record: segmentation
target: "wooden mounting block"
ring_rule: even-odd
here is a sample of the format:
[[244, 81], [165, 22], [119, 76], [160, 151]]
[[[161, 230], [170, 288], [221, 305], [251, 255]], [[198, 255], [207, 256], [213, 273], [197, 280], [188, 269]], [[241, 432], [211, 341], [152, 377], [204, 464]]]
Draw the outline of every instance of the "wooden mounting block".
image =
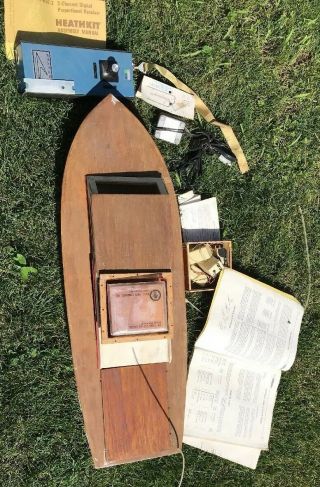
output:
[[[187, 351], [183, 261], [179, 213], [172, 183], [163, 159], [149, 134], [128, 109], [110, 94], [90, 113], [82, 124], [72, 144], [66, 165], [63, 183], [61, 213], [61, 231], [66, 303], [76, 381], [87, 436], [94, 463], [98, 468], [176, 453], [181, 449], [183, 433]], [[100, 370], [97, 359], [97, 326], [94, 290], [97, 277], [105, 270], [111, 273], [128, 272], [156, 272], [170, 269], [172, 276], [172, 313], [174, 328], [172, 339], [172, 363], [140, 365]], [[134, 178], [138, 174], [149, 177], [151, 173], [161, 179], [163, 186], [151, 183], [132, 190], [122, 185], [108, 193], [108, 184], [96, 183], [96, 194], [89, 195], [88, 176], [114, 174]]]

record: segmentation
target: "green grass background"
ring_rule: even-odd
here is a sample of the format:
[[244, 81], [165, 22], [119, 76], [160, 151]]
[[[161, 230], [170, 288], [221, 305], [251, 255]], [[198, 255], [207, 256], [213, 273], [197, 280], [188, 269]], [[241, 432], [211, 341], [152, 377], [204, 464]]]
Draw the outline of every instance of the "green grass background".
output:
[[[290, 371], [283, 374], [275, 409], [269, 451], [262, 454], [256, 472], [185, 446], [186, 468], [184, 486], [212, 487], [315, 487], [320, 484], [319, 461], [319, 241], [319, 44], [320, 5], [318, 0], [246, 0], [109, 0], [108, 38], [121, 48], [131, 50], [137, 63], [144, 60], [162, 63], [203, 97], [217, 117], [228, 121], [236, 130], [251, 167], [250, 173], [242, 177], [236, 166], [228, 169], [214, 157], [206, 159], [203, 175], [192, 184], [195, 191], [217, 196], [224, 238], [234, 241], [234, 263], [236, 268], [293, 294], [303, 302], [306, 298], [308, 278], [302, 226], [298, 206], [303, 210], [309, 242], [312, 273], [311, 299], [302, 325], [296, 362]], [[62, 174], [68, 147], [81, 120], [95, 102], [84, 100], [72, 101], [33, 99], [19, 96], [16, 89], [14, 65], [6, 60], [2, 46], [0, 56], [1, 165], [0, 170], [1, 265], [0, 310], [1, 405], [0, 410], [0, 485], [6, 487], [150, 487], [174, 487], [180, 475], [181, 457], [175, 456], [98, 471], [93, 470], [83, 429], [74, 380], [64, 302], [59, 236], [59, 201]], [[12, 258], [12, 248], [26, 256], [28, 263], [39, 270], [26, 284], [22, 283]], [[190, 350], [205, 321], [201, 316], [189, 310], [188, 322]], [[155, 111], [136, 100], [135, 105], [148, 128], [154, 123]], [[178, 148], [161, 144], [161, 150], [167, 161], [179, 157], [186, 149], [185, 144]], [[190, 188], [187, 182], [173, 175], [177, 191]], [[209, 304], [208, 297], [194, 298], [205, 314]]]

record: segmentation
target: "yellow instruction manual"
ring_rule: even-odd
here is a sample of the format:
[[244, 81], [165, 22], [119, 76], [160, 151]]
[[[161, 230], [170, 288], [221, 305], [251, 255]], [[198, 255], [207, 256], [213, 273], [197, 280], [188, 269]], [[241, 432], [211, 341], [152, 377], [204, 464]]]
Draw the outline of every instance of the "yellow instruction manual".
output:
[[4, 0], [5, 12], [5, 41], [6, 55], [8, 59], [14, 59], [14, 47], [19, 40], [47, 44], [72, 45], [82, 47], [104, 48], [106, 40], [106, 5], [104, 0], [89, 0], [85, 1], [73, 0]]

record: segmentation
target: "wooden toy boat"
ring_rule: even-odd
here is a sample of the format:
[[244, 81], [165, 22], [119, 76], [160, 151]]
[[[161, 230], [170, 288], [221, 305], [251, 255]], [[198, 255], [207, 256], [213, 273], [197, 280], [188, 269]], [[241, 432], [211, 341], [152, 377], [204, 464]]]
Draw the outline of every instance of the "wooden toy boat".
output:
[[75, 374], [85, 428], [95, 467], [99, 468], [177, 453], [182, 445], [186, 375], [186, 328], [183, 263], [179, 213], [172, 183], [164, 162], [152, 138], [130, 111], [111, 94], [101, 102], [84, 120], [74, 140], [67, 160], [63, 183], [61, 214], [62, 251], [66, 302]]

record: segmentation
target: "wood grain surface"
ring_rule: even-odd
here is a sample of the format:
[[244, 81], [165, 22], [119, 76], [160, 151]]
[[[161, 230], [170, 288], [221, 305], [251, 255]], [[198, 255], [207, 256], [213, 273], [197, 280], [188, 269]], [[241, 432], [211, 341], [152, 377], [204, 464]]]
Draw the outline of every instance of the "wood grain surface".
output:
[[95, 267], [100, 270], [108, 270], [121, 269], [130, 271], [156, 269], [164, 270], [169, 268], [172, 262], [172, 254], [174, 250], [173, 236], [171, 230], [173, 224], [172, 211], [169, 195], [119, 194], [105, 194], [99, 195], [93, 194], [92, 199], [91, 210], [92, 218]]
[[[75, 373], [80, 403], [83, 414], [86, 432], [95, 467], [101, 467], [149, 458], [177, 452], [182, 446], [186, 376], [186, 327], [182, 247], [179, 215], [173, 186], [161, 155], [152, 139], [140, 123], [126, 107], [110, 95], [105, 99], [90, 113], [81, 126], [74, 140], [67, 160], [63, 182], [61, 220], [62, 248], [66, 302]], [[109, 248], [120, 246], [120, 252], [101, 249], [99, 264], [108, 268], [153, 269], [159, 267], [172, 270], [173, 278], [174, 321], [175, 325], [171, 363], [100, 370], [97, 361], [97, 346], [90, 264], [91, 253], [86, 182], [87, 174], [156, 171], [161, 173], [169, 193], [167, 197], [168, 205], [158, 222], [150, 211], [143, 222], [133, 224], [125, 229], [120, 220], [114, 220], [114, 227], [105, 233]], [[142, 265], [140, 246], [153, 224], [159, 232], [159, 242], [153, 242], [159, 252], [147, 251]], [[122, 208], [127, 204], [127, 210], [133, 218], [138, 219], [132, 208], [142, 207], [148, 213], [148, 204], [137, 205], [140, 196], [133, 202], [130, 194], [119, 203]], [[131, 232], [140, 224], [141, 234], [139, 238]], [[157, 204], [162, 200], [162, 196], [156, 194]], [[142, 210], [138, 217], [143, 219]], [[161, 233], [164, 225], [167, 230]], [[104, 253], [108, 252], [106, 260]]]
[[109, 462], [130, 461], [134, 459], [149, 458], [172, 449], [170, 434], [170, 424], [168, 420], [168, 396], [166, 378], [166, 364], [160, 364], [129, 367], [122, 367], [110, 369], [103, 369], [101, 373], [105, 418], [105, 436], [107, 457]]

